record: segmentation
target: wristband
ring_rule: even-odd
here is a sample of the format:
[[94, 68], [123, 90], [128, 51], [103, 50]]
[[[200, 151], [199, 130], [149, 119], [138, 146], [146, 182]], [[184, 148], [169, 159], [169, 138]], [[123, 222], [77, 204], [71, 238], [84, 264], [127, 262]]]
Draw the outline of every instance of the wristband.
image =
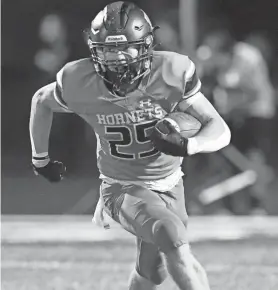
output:
[[189, 155], [193, 155], [201, 151], [200, 149], [197, 141], [196, 138], [192, 137], [193, 138], [188, 138], [187, 150], [187, 154]]
[[50, 159], [48, 153], [49, 152], [44, 152], [42, 153], [33, 153], [32, 156], [32, 164], [36, 167], [43, 167], [47, 165], [49, 163]]

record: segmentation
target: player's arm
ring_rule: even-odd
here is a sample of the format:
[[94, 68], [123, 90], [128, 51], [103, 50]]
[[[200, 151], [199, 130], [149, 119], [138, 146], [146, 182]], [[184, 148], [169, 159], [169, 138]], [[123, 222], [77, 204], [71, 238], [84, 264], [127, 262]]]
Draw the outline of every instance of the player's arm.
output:
[[[175, 103], [171, 111], [179, 111], [188, 113], [197, 119], [202, 123], [202, 128], [195, 137], [186, 139], [168, 122], [162, 121], [158, 123], [152, 133], [151, 138], [155, 145], [160, 151], [170, 155], [177, 156], [193, 155], [200, 152], [205, 153], [216, 151], [228, 145], [231, 138], [230, 130], [222, 118], [210, 103], [200, 91], [201, 83], [197, 75], [195, 66], [193, 62], [187, 58], [188, 59], [183, 59], [186, 70], [182, 77], [177, 77], [183, 84], [182, 98]], [[180, 64], [177, 64], [176, 68], [181, 68]], [[176, 74], [179, 76], [182, 74]], [[164, 132], [170, 132], [165, 134]], [[173, 71], [174, 73], [177, 69]]]
[[62, 163], [55, 161], [50, 161], [48, 154], [49, 138], [54, 112], [70, 112], [60, 97], [61, 89], [59, 85], [55, 82], [45, 86], [37, 91], [32, 98], [31, 107], [29, 127], [30, 136], [32, 151], [32, 162], [35, 172], [42, 175], [51, 181], [58, 181], [60, 180], [65, 169]]
[[197, 119], [202, 123], [202, 129], [195, 136], [188, 139], [187, 148], [187, 154], [192, 155], [198, 153], [204, 153], [213, 152], [221, 149], [226, 146], [230, 143], [231, 135], [230, 130], [225, 122], [213, 106], [201, 92], [199, 92], [188, 98], [182, 99], [183, 100], [177, 104], [176, 110], [188, 113]]
[[187, 69], [185, 75], [185, 81], [183, 91], [183, 96], [176, 106], [174, 110], [185, 112], [190, 115], [191, 115], [200, 121], [202, 125], [202, 129], [193, 137], [186, 140], [186, 155], [192, 155], [198, 153], [207, 153], [216, 151], [221, 149], [229, 144], [231, 138], [231, 134], [229, 129], [225, 122], [206, 97], [200, 92], [201, 84], [197, 74], [195, 65], [190, 59], [187, 65]]

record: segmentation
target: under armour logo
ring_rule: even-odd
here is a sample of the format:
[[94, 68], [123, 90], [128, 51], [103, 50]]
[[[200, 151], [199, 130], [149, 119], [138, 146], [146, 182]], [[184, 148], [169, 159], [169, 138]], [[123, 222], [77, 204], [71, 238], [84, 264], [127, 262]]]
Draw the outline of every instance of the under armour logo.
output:
[[151, 101], [151, 99], [146, 99], [148, 100], [142, 100], [139, 102], [139, 106], [142, 107], [148, 107], [152, 106]]

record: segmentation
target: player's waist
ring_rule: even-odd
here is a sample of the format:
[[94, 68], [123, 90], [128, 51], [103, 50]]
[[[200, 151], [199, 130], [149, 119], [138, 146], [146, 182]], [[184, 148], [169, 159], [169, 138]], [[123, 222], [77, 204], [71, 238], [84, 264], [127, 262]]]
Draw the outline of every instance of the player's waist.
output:
[[179, 181], [184, 174], [183, 173], [180, 166], [174, 172], [167, 176], [163, 178], [154, 180], [124, 180], [120, 180], [110, 177], [103, 175], [105, 174], [100, 174], [100, 179], [110, 184], [118, 183], [124, 185], [132, 184], [136, 184], [142, 186], [143, 186], [151, 190], [155, 190], [163, 192], [169, 191], [178, 184]]
[[102, 152], [98, 156], [98, 166], [100, 173], [106, 176], [117, 180], [134, 181], [151, 181], [156, 180], [163, 179], [172, 174], [180, 167], [183, 158], [162, 154], [155, 156], [151, 157], [137, 160], [130, 160], [111, 158], [111, 156], [107, 155]]

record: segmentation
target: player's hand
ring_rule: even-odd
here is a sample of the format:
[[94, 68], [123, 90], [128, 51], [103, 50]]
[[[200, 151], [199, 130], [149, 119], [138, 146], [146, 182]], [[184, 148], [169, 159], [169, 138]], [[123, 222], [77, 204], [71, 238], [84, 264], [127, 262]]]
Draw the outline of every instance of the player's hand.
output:
[[171, 123], [166, 120], [162, 120], [157, 123], [152, 132], [150, 136], [150, 138], [154, 145], [159, 151], [164, 153], [168, 155], [177, 156], [183, 156], [187, 155], [187, 146], [188, 140], [185, 138], [181, 136], [181, 135]]
[[32, 164], [34, 172], [36, 175], [40, 175], [42, 176], [51, 182], [57, 182], [63, 179], [63, 176], [66, 171], [66, 167], [64, 166], [62, 162], [56, 161], [52, 161], [50, 160], [48, 164], [43, 167], [37, 167], [33, 164]]

